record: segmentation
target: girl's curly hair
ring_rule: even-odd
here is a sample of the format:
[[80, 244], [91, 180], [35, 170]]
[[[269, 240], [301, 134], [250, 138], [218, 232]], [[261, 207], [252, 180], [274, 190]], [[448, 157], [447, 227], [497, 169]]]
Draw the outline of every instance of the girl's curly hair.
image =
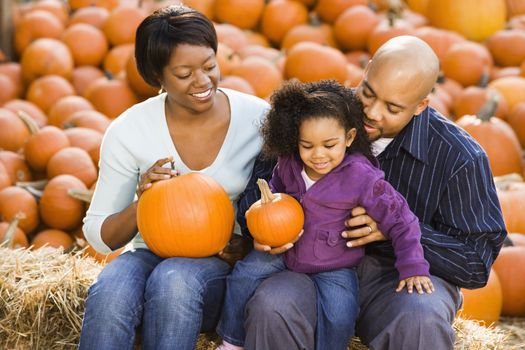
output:
[[297, 81], [290, 81], [286, 83], [271, 96], [271, 108], [263, 122], [261, 129], [263, 140], [263, 153], [266, 158], [274, 158], [298, 153], [299, 129], [302, 121], [312, 118], [323, 118], [328, 117], [337, 119], [346, 132], [353, 128], [357, 131], [356, 136], [350, 147], [347, 148], [347, 153], [361, 153], [370, 159], [374, 158], [371, 149], [371, 145], [363, 124], [364, 114], [361, 102], [353, 91], [332, 80], [324, 80], [319, 82], [307, 83], [301, 83]]

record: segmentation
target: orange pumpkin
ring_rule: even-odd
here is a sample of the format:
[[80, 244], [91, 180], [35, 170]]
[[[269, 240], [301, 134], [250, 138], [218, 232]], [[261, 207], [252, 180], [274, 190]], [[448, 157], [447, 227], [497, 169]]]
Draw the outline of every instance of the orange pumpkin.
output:
[[516, 16], [525, 14], [525, 2], [522, 0], [506, 0], [507, 7], [508, 13], [508, 17], [511, 18]]
[[333, 33], [332, 27], [327, 24], [324, 24], [314, 20], [307, 24], [300, 24], [290, 29], [285, 35], [281, 44], [281, 49], [287, 49], [300, 42], [307, 41], [316, 42], [322, 45], [337, 47]]
[[[347, 62], [345, 57], [339, 50], [311, 42], [301, 42], [292, 47], [288, 52], [285, 64], [285, 75], [287, 79], [296, 78], [303, 82], [313, 82], [325, 79], [334, 79], [342, 83], [346, 81], [348, 76], [347, 67]], [[319, 64], [321, 62], [324, 64]]]
[[504, 28], [506, 20], [506, 7], [505, 0], [428, 0], [428, 16], [432, 25], [441, 28], [452, 30], [458, 32], [463, 35], [468, 39], [476, 41], [482, 41], [497, 31]]
[[438, 57], [440, 61], [443, 61], [447, 52], [453, 44], [467, 40], [461, 34], [451, 31], [428, 26], [424, 26], [416, 29], [414, 35], [425, 41], [434, 51]]
[[240, 76], [248, 81], [255, 91], [256, 96], [263, 98], [265, 98], [281, 85], [282, 81], [282, 75], [276, 66], [271, 62], [261, 57], [254, 56], [250, 56], [241, 61], [237, 66], [233, 68], [230, 74], [236, 76]]
[[25, 122], [11, 110], [0, 107], [0, 149], [3, 149], [16, 152], [25, 144], [30, 136], [30, 130]]
[[226, 192], [213, 178], [204, 174], [194, 172], [154, 183], [152, 187], [144, 192], [139, 199], [137, 209], [137, 224], [142, 237], [149, 248], [157, 255], [163, 257], [181, 256], [186, 257], [204, 257], [216, 254], [224, 248], [231, 237], [234, 221], [234, 210]]
[[246, 35], [244, 31], [237, 27], [227, 23], [216, 23], [214, 25], [217, 35], [219, 43], [224, 43], [229, 47], [235, 52], [237, 52], [244, 47], [248, 45], [248, 40]]
[[414, 35], [415, 27], [411, 23], [406, 20], [402, 18], [398, 18], [393, 15], [389, 14], [387, 18], [382, 19], [374, 28], [370, 33], [368, 37], [367, 44], [368, 51], [373, 55], [383, 44], [392, 38], [403, 35]]
[[24, 112], [36, 122], [39, 127], [41, 127], [47, 124], [47, 117], [41, 109], [35, 104], [31, 102], [24, 100], [18, 99], [8, 101], [3, 107], [8, 109], [18, 114], [18, 112]]
[[476, 114], [487, 101], [491, 94], [497, 94], [499, 98], [497, 108], [494, 115], [499, 118], [506, 119], [509, 110], [508, 105], [499, 92], [493, 89], [488, 89], [477, 86], [470, 86], [462, 90], [455, 100], [453, 107], [454, 115], [459, 118], [465, 115], [471, 115]]
[[315, 11], [320, 18], [325, 22], [330, 23], [334, 23], [343, 12], [348, 9], [352, 7], [360, 5], [363, 6], [368, 6], [369, 0], [318, 0], [315, 9]]
[[334, 30], [335, 39], [342, 49], [347, 50], [362, 50], [366, 49], [368, 39], [370, 34], [380, 21], [378, 15], [367, 6], [358, 5], [349, 8], [342, 13], [337, 19], [334, 24]]
[[36, 105], [46, 113], [48, 113], [52, 106], [59, 100], [64, 97], [74, 95], [75, 93], [74, 89], [71, 83], [63, 77], [56, 75], [46, 75], [35, 80], [30, 84], [27, 92], [26, 99]]
[[16, 89], [16, 97], [21, 97], [24, 89], [24, 85], [22, 75], [22, 69], [20, 63], [16, 62], [2, 62], [0, 59], [0, 73], [5, 75], [11, 79]]
[[108, 51], [109, 45], [104, 33], [99, 29], [89, 24], [78, 23], [70, 26], [62, 33], [61, 40], [67, 45], [70, 50], [74, 60], [75, 66], [88, 65], [97, 66], [101, 64]]
[[515, 246], [513, 247], [504, 247], [495, 261], [493, 267], [498, 275], [501, 284], [503, 296], [503, 303], [502, 314], [506, 316], [525, 316], [525, 247], [521, 246]]
[[58, 75], [68, 79], [70, 78], [74, 65], [73, 57], [67, 45], [58, 40], [49, 38], [42, 38], [31, 43], [24, 51], [21, 57], [22, 74], [25, 81], [31, 81], [39, 77], [47, 75]]
[[131, 88], [137, 95], [145, 98], [154, 96], [158, 94], [160, 88], [152, 86], [145, 82], [145, 81], [138, 71], [135, 57], [132, 53], [128, 59], [125, 67], [126, 73], [126, 79], [128, 84]]
[[486, 47], [477, 43], [469, 41], [461, 41], [452, 45], [445, 54], [442, 61], [442, 69], [446, 77], [453, 79], [464, 86], [477, 85], [484, 77], [488, 78], [493, 63], [490, 53]]
[[86, 187], [90, 187], [96, 181], [98, 173], [96, 167], [87, 151], [77, 147], [67, 147], [58, 151], [50, 158], [46, 168], [48, 178], [52, 179], [57, 176], [65, 174], [73, 175], [84, 183]]
[[517, 103], [525, 102], [525, 77], [504, 77], [491, 81], [488, 86], [496, 89], [503, 95], [509, 106], [511, 111]]
[[53, 228], [64, 230], [70, 230], [79, 226], [85, 213], [84, 203], [80, 200], [73, 198], [68, 193], [68, 189], [78, 189], [76, 188], [87, 189], [83, 182], [74, 176], [70, 175], [60, 175], [51, 179], [45, 187], [40, 200], [39, 209], [42, 221], [47, 225]]
[[220, 22], [229, 23], [243, 29], [252, 29], [256, 27], [262, 14], [265, 4], [265, 0], [215, 0], [214, 9], [216, 19]]
[[24, 231], [27, 234], [31, 233], [39, 224], [38, 205], [34, 196], [24, 189], [14, 186], [9, 186], [0, 191], [0, 219], [4, 221], [10, 221], [14, 218], [16, 214], [20, 212], [24, 213], [24, 218], [20, 220], [18, 227]]
[[139, 24], [143, 21], [147, 14], [139, 7], [125, 6], [120, 6], [111, 11], [108, 17], [102, 26], [102, 29], [105, 35], [112, 46], [130, 43], [134, 43], [135, 39], [135, 33]]
[[486, 326], [492, 325], [498, 321], [500, 317], [502, 309], [502, 288], [498, 276], [494, 270], [491, 270], [487, 284], [481, 288], [472, 290], [466, 289], [461, 289], [463, 296], [463, 305], [458, 314], [460, 316], [465, 319], [472, 319], [484, 322]]
[[92, 103], [96, 110], [113, 119], [119, 116], [120, 114], [133, 105], [139, 102], [139, 99], [134, 92], [129, 86], [126, 81], [115, 79], [109, 79], [104, 77], [97, 80], [85, 90], [85, 97]]
[[63, 131], [54, 126], [46, 126], [30, 137], [24, 147], [24, 154], [27, 162], [33, 170], [41, 172], [45, 170], [50, 159], [55, 153], [62, 149], [70, 146], [70, 143], [67, 137], [63, 132]]
[[308, 10], [302, 3], [288, 0], [275, 0], [268, 3], [264, 9], [261, 21], [261, 31], [273, 44], [280, 45], [287, 32], [296, 25], [303, 24], [308, 22]]
[[24, 16], [18, 24], [14, 33], [14, 39], [15, 49], [18, 54], [22, 54], [31, 42], [37, 39], [44, 38], [49, 38], [58, 39], [64, 30], [64, 24], [54, 15], [47, 11], [41, 10], [32, 10]]
[[45, 246], [47, 247], [68, 249], [72, 246], [74, 242], [72, 237], [67, 233], [63, 231], [54, 229], [47, 229], [37, 233], [33, 238], [31, 242], [32, 249], [38, 249]]
[[56, 126], [61, 128], [65, 121], [69, 118], [76, 112], [86, 110], [94, 110], [93, 105], [85, 98], [80, 96], [74, 95], [70, 95], [61, 98], [54, 103], [49, 110], [48, 115], [48, 125]]
[[517, 189], [498, 190], [498, 196], [502, 211], [506, 227], [509, 232], [516, 232], [525, 233], [525, 217], [522, 215], [525, 211], [525, 189], [521, 188], [515, 188]]
[[[108, 72], [114, 76], [117, 76], [120, 72], [124, 70], [130, 56], [132, 56], [134, 51], [134, 43], [128, 43], [115, 46], [111, 48], [104, 59], [103, 66], [104, 70]], [[88, 87], [86, 84], [86, 88]]]
[[51, 13], [57, 17], [61, 22], [65, 24], [68, 19], [68, 12], [69, 10], [67, 6], [63, 1], [57, 0], [40, 0], [37, 2], [31, 3], [31, 10], [42, 10], [47, 11]]
[[500, 66], [519, 66], [525, 59], [525, 32], [522, 30], [502, 30], [495, 33], [487, 39], [486, 44], [492, 55], [496, 64]]
[[106, 8], [94, 6], [91, 6], [78, 9], [73, 13], [69, 19], [69, 24], [70, 26], [77, 23], [83, 23], [91, 25], [101, 30], [103, 24], [109, 16], [109, 12]]
[[235, 76], [225, 76], [219, 83], [219, 87], [222, 87], [231, 89], [249, 94], [254, 95], [255, 95], [255, 91], [248, 81], [245, 79], [241, 77]]
[[18, 226], [19, 221], [24, 218], [24, 214], [18, 213], [9, 223], [5, 222], [0, 222], [0, 244], [5, 243], [8, 247], [17, 249], [18, 248], [27, 248], [29, 245], [28, 240], [26, 235]]
[[494, 176], [506, 175], [512, 173], [522, 173], [523, 169], [522, 157], [522, 153], [518, 138], [510, 126], [504, 121], [493, 116], [495, 110], [497, 105], [496, 97], [492, 96], [488, 102], [483, 107], [477, 115], [470, 115], [464, 116], [457, 120], [457, 124], [467, 131], [475, 139], [476, 139], [487, 153]]
[[522, 148], [525, 148], [525, 101], [515, 105], [509, 114], [507, 120], [509, 124], [513, 129], [516, 133], [521, 144]]
[[3, 165], [5, 167], [6, 171], [10, 178], [12, 184], [15, 184], [17, 182], [32, 181], [32, 174], [27, 164], [23, 155], [21, 154], [10, 151], [4, 151], [0, 150], [0, 161]]
[[98, 262], [102, 264], [105, 264], [110, 262], [119, 256], [124, 251], [124, 247], [117, 250], [111, 253], [107, 254], [102, 254], [97, 252], [91, 245], [87, 244], [85, 250], [85, 256], [89, 256], [96, 260]]
[[74, 113], [67, 118], [61, 126], [63, 128], [76, 128], [74, 127], [88, 128], [97, 131], [102, 134], [104, 133], [111, 122], [111, 120], [103, 114], [99, 112], [92, 110], [82, 110]]
[[297, 238], [304, 225], [304, 214], [300, 203], [291, 196], [286, 194], [280, 193], [273, 194], [265, 180], [259, 179], [257, 182], [261, 192], [261, 199], [254, 203], [246, 213], [246, 217], [248, 228], [256, 242], [273, 247], [278, 247], [291, 242]]
[[15, 84], [11, 78], [4, 74], [0, 73], [0, 105], [3, 105], [4, 103], [17, 97], [17, 88]]
[[11, 185], [11, 180], [4, 165], [0, 161], [0, 190], [1, 190]]

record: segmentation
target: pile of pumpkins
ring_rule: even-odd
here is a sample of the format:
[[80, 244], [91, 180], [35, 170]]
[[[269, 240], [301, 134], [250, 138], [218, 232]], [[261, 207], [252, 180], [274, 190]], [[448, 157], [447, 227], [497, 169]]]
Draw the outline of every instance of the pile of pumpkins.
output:
[[[431, 105], [472, 134], [487, 151], [494, 175], [524, 174], [523, 151], [525, 144], [525, 0], [184, 0], [185, 4], [202, 12], [214, 21], [219, 40], [217, 56], [221, 72], [220, 86], [235, 89], [267, 99], [286, 79], [296, 78], [305, 82], [332, 78], [353, 88], [361, 79], [367, 62], [380, 45], [390, 38], [400, 35], [414, 35], [426, 41], [435, 51], [440, 60], [443, 74], [431, 96]], [[83, 239], [81, 222], [97, 179], [100, 143], [104, 132], [113, 119], [130, 106], [158, 93], [157, 89], [145, 83], [138, 73], [133, 55], [135, 30], [140, 22], [156, 8], [181, 2], [177, 0], [68, 0], [40, 0], [17, 5], [13, 12], [15, 60], [9, 61], [0, 52], [0, 241], [8, 239], [11, 246], [61, 246], [67, 249]], [[525, 314], [524, 300], [510, 284], [525, 273], [517, 270], [525, 256], [524, 247], [503, 248], [495, 266], [488, 286], [498, 282], [502, 285], [504, 314]], [[525, 190], [517, 184], [498, 190], [508, 231], [525, 234]], [[519, 300], [520, 306], [505, 306]]]

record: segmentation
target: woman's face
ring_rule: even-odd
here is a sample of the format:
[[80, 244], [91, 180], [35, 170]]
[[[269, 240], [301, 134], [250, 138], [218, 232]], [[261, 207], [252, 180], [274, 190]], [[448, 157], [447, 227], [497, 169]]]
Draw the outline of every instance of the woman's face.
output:
[[204, 46], [198, 46], [187, 44], [180, 44], [173, 51], [167, 66], [163, 70], [163, 75], [161, 81], [162, 86], [167, 93], [169, 101], [194, 113], [201, 113], [212, 107], [215, 97], [220, 75], [219, 67], [216, 60], [216, 56], [212, 48]]

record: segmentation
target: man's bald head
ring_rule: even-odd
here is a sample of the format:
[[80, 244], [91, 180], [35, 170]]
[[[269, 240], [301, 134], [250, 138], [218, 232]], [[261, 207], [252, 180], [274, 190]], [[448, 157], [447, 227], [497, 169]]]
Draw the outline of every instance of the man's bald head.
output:
[[415, 98], [421, 100], [427, 97], [432, 90], [437, 80], [439, 72], [439, 59], [429, 45], [419, 38], [412, 36], [398, 36], [388, 41], [379, 48], [372, 58], [367, 70], [367, 75], [376, 76], [383, 81], [390, 79], [399, 83], [400, 87], [411, 89], [415, 94]]

